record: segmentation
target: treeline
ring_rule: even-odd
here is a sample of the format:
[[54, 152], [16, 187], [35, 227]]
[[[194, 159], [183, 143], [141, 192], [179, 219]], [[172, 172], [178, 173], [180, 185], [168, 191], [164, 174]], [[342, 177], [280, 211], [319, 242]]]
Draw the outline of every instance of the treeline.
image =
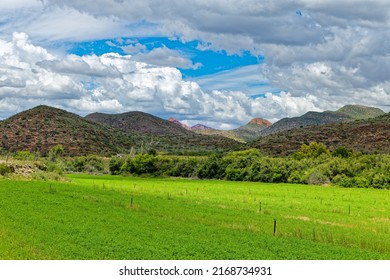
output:
[[[287, 157], [276, 158], [263, 155], [258, 149], [254, 149], [224, 153], [214, 153], [207, 156], [170, 156], [158, 154], [155, 150], [151, 149], [146, 152], [135, 151], [129, 155], [116, 156], [109, 158], [104, 158], [94, 155], [75, 157], [64, 157], [64, 147], [57, 145], [51, 149], [48, 156], [44, 158], [26, 151], [21, 151], [13, 155], [13, 159], [35, 162], [31, 167], [37, 170], [33, 175], [39, 179], [53, 179], [47, 174], [80, 173], [92, 173], [96, 174], [109, 173], [116, 175], [159, 176], [168, 176], [207, 179], [213, 179], [277, 183], [292, 183], [326, 185], [331, 184], [346, 187], [371, 188], [390, 189], [390, 154], [378, 154], [370, 155], [353, 152], [344, 147], [339, 147], [332, 152], [322, 143], [313, 142], [307, 145], [302, 145], [299, 151]], [[0, 164], [0, 177], [15, 172], [14, 167], [3, 160]]]
[[359, 153], [355, 153], [341, 146], [331, 153], [324, 144], [313, 142], [307, 145], [303, 145], [299, 151], [289, 157], [275, 158], [262, 155], [260, 151], [255, 149], [233, 152], [225, 154], [216, 153], [206, 157], [170, 157], [157, 155], [154, 151], [129, 157], [112, 157], [109, 163], [110, 174], [122, 174], [187, 177], [196, 177], [202, 179], [221, 179], [237, 181], [246, 181], [280, 183], [294, 183], [323, 185], [332, 184], [344, 187], [373, 188], [390, 189], [390, 155], [379, 154], [375, 155], [366, 155]]

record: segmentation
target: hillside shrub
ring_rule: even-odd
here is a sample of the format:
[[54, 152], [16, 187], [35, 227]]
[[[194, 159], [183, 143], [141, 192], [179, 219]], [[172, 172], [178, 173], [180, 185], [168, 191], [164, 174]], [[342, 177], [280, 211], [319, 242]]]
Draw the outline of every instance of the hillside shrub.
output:
[[351, 157], [353, 154], [352, 150], [350, 150], [343, 146], [339, 146], [333, 151], [332, 156], [336, 157], [347, 158]]
[[34, 154], [29, 151], [18, 151], [14, 157], [15, 159], [20, 160], [34, 160], [35, 158]]
[[125, 158], [124, 157], [114, 156], [116, 157], [112, 157], [109, 162], [109, 170], [112, 175], [117, 175], [121, 174], [122, 170], [122, 166], [123, 166], [125, 162]]
[[225, 176], [225, 171], [227, 166], [227, 162], [222, 160], [224, 159], [223, 158], [221, 154], [214, 154], [210, 156], [200, 165], [200, 166], [197, 172], [198, 177], [202, 179], [223, 179]]
[[89, 156], [84, 156], [73, 158], [71, 161], [71, 171], [76, 172], [98, 173], [102, 173], [105, 169], [104, 163], [103, 160], [95, 155], [87, 155]]
[[13, 167], [9, 166], [8, 165], [4, 163], [0, 163], [0, 175], [4, 176], [8, 174], [13, 173], [15, 170], [14, 171]]
[[178, 159], [173, 162], [173, 166], [171, 170], [166, 174], [168, 175], [178, 177], [194, 177], [197, 175], [197, 171], [199, 168], [200, 160], [199, 160], [193, 158], [189, 159]]
[[293, 155], [296, 159], [311, 158], [316, 158], [322, 155], [330, 156], [330, 152], [328, 149], [325, 144], [321, 143], [314, 142], [310, 142], [308, 145], [304, 144], [301, 146], [300, 150]]
[[127, 158], [121, 168], [121, 172], [123, 173], [127, 173], [139, 175], [144, 174], [149, 174], [153, 175], [158, 169], [157, 168], [157, 157], [147, 154], [139, 154], [132, 158]]

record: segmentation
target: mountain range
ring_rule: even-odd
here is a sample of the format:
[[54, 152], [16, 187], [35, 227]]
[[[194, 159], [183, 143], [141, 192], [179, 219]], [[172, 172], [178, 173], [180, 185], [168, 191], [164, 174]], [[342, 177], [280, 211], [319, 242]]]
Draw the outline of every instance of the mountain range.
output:
[[266, 120], [259, 118], [255, 118], [246, 124], [236, 129], [230, 130], [219, 130], [199, 124], [192, 127], [187, 126], [176, 119], [172, 118], [168, 120], [175, 123], [188, 130], [194, 131], [200, 134], [209, 135], [220, 135], [244, 143], [253, 141], [261, 137], [275, 133], [297, 128], [301, 128], [312, 125], [322, 125], [336, 123], [347, 122], [362, 119], [367, 119], [379, 116], [385, 114], [385, 112], [378, 108], [359, 105], [346, 105], [336, 111], [330, 111], [318, 112], [310, 111], [299, 117], [285, 118], [278, 121], [273, 124]]
[[230, 138], [236, 141], [244, 143], [252, 141], [261, 136], [260, 132], [273, 124], [267, 120], [259, 118], [255, 118], [246, 124], [235, 129], [229, 130], [220, 130], [209, 127], [202, 124], [197, 124], [191, 127], [189, 127], [174, 118], [171, 118], [168, 120], [188, 130], [193, 131], [199, 134], [206, 135], [219, 135], [228, 138]]
[[385, 114], [385, 112], [377, 108], [358, 105], [345, 105], [345, 106], [335, 111], [331, 111], [317, 112], [310, 111], [301, 116], [297, 117], [289, 118], [284, 118], [276, 122], [271, 126], [263, 130], [259, 134], [259, 136], [266, 136], [275, 133], [285, 131], [296, 128], [302, 128], [307, 126], [316, 125], [323, 125], [327, 124], [336, 123], [348, 122], [361, 119], [367, 119], [377, 117], [381, 115]]
[[[337, 111], [309, 112], [299, 117], [283, 119], [273, 124], [263, 119], [257, 118], [236, 129], [226, 131], [218, 130], [199, 124], [192, 127], [188, 127], [174, 119], [165, 120], [143, 112], [130, 112], [119, 114], [111, 114], [95, 113], [82, 117], [57, 108], [41, 105], [13, 116], [0, 122], [0, 150], [12, 152], [26, 150], [47, 154], [51, 147], [60, 144], [64, 146], [66, 154], [71, 156], [92, 154], [107, 155], [126, 153], [135, 148], [139, 151], [154, 149], [160, 152], [175, 154], [203, 154], [211, 152], [245, 149], [249, 147], [255, 147], [260, 149], [265, 153], [275, 155], [287, 155], [299, 149], [302, 144], [313, 141], [322, 142], [332, 149], [338, 146], [343, 145], [354, 150], [371, 153], [380, 152], [390, 152], [390, 124], [389, 113], [385, 114], [382, 110], [376, 108], [354, 105], [345, 106]], [[251, 142], [246, 144], [241, 142]]]
[[181, 154], [192, 153], [201, 153], [212, 151], [238, 149], [241, 145], [233, 140], [219, 136], [203, 136], [179, 127], [170, 122], [142, 112], [132, 112], [114, 115], [94, 113], [84, 118], [75, 114], [59, 109], [42, 105], [17, 114], [5, 120], [0, 122], [0, 145], [1, 149], [12, 152], [24, 150], [46, 154], [54, 145], [64, 145], [66, 154], [71, 156], [92, 154], [105, 155], [111, 155], [121, 153], [127, 153], [132, 147], [140, 150], [155, 149], [162, 152]]
[[322, 125], [313, 125], [300, 128], [295, 128], [275, 133], [270, 134], [251, 143], [250, 146], [259, 149], [266, 154], [275, 156], [288, 155], [299, 150], [302, 144], [307, 144], [314, 141], [324, 143], [331, 151], [340, 146], [344, 146], [349, 149], [355, 152], [372, 153], [390, 153], [390, 113], [386, 113], [374, 118], [356, 120], [354, 121], [334, 123]]

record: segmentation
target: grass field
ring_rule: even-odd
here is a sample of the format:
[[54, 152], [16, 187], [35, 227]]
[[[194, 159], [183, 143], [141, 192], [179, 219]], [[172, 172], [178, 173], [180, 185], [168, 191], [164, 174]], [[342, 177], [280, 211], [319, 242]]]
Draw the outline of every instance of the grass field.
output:
[[[159, 179], [105, 176], [71, 175], [71, 183], [0, 180], [0, 259], [222, 259], [390, 259], [390, 192], [385, 190], [363, 189], [348, 189], [301, 185], [251, 183], [247, 182], [210, 181], [176, 179]], [[276, 232], [274, 237], [274, 223], [276, 219]]]

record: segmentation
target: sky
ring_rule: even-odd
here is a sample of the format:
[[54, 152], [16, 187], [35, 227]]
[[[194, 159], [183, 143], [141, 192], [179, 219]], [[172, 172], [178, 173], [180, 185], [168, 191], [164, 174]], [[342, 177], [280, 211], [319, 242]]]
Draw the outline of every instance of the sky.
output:
[[229, 129], [237, 127], [256, 117], [267, 119], [273, 122], [285, 117], [299, 116], [308, 111], [335, 110], [347, 104], [357, 104], [378, 107], [388, 112], [390, 108], [390, 0], [320, 0], [316, 1], [306, 0], [164, 0], [93, 0], [1, 0], [0, 5], [0, 119], [41, 104], [58, 107], [83, 116], [93, 112], [118, 113], [130, 111], [142, 111], [164, 118], [174, 117], [189, 125], [200, 123], [220, 129]]

